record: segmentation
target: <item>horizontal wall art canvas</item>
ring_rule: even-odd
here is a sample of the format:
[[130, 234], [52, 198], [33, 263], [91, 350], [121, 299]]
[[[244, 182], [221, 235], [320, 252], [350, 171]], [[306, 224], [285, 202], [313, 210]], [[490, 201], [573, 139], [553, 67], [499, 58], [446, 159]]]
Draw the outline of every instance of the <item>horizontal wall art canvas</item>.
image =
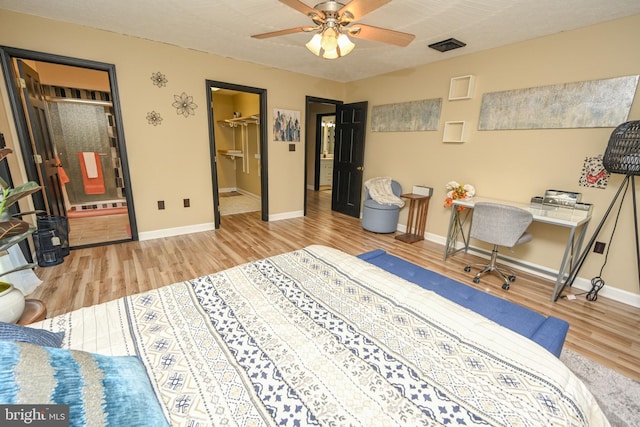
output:
[[478, 130], [533, 129], [585, 128], [604, 127], [615, 127], [627, 120], [638, 82], [638, 75], [607, 79], [586, 81], [506, 91], [487, 93], [483, 95]]
[[433, 131], [437, 130], [441, 112], [442, 98], [381, 105], [372, 107], [372, 111], [371, 130], [375, 132], [392, 132], [415, 131]]

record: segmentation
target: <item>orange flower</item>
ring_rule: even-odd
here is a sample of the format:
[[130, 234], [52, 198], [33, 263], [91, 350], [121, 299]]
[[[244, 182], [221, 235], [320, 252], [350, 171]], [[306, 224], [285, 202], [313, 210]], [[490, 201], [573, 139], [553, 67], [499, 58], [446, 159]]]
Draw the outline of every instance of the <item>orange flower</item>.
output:
[[[475, 196], [475, 188], [470, 185], [462, 185], [455, 181], [451, 181], [445, 186], [448, 191], [444, 203], [444, 207], [448, 208], [453, 206], [454, 200], [463, 199], [469, 198]], [[456, 206], [456, 211], [461, 211], [466, 208], [462, 206]]]

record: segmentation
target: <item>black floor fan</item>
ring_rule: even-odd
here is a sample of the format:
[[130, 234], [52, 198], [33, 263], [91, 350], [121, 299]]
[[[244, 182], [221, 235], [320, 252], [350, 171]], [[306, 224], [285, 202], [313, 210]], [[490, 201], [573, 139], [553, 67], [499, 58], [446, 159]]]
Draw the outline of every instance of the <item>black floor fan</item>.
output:
[[620, 186], [593, 235], [569, 272], [561, 290], [556, 295], [556, 301], [566, 286], [571, 286], [596, 240], [612, 209], [621, 195], [621, 206], [630, 185], [632, 192], [635, 231], [636, 259], [639, 283], [640, 281], [640, 247], [638, 233], [638, 225], [636, 196], [635, 177], [640, 174], [640, 120], [626, 122], [618, 126], [611, 134], [603, 159], [603, 164], [606, 170], [610, 173], [624, 174], [625, 176]]

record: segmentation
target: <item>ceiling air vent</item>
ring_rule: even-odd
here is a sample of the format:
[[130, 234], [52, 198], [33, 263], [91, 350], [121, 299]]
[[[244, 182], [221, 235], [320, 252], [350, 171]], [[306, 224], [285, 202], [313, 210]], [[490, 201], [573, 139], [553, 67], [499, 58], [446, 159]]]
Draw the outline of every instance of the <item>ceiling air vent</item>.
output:
[[445, 40], [431, 44], [427, 47], [443, 52], [459, 48], [466, 46], [467, 44], [453, 38], [450, 38]]

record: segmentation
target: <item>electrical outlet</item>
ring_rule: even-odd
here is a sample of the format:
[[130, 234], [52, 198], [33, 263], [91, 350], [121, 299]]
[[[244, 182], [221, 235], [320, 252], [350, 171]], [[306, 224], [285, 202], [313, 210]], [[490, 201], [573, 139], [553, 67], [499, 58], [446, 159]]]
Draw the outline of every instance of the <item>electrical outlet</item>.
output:
[[604, 253], [606, 244], [603, 242], [595, 242], [594, 249], [592, 250], [596, 253], [602, 254]]
[[158, 209], [160, 210], [164, 210], [165, 208], [165, 202], [162, 200], [161, 200], [157, 202]]
[[183, 205], [185, 208], [190, 207], [190, 199], [186, 198], [187, 199], [183, 199]]

